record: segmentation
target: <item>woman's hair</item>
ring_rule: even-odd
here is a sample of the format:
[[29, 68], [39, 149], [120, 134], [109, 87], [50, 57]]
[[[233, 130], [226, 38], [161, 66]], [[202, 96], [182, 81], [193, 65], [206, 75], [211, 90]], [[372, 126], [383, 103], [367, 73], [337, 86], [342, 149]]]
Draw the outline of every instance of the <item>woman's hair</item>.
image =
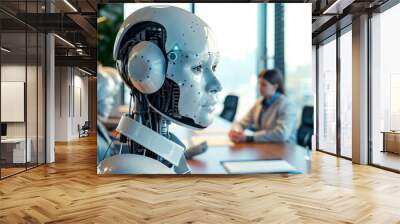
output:
[[285, 94], [284, 82], [282, 73], [278, 69], [274, 69], [268, 70], [265, 69], [260, 72], [258, 77], [263, 79], [274, 85], [278, 83], [278, 87], [277, 91], [281, 93], [281, 94]]

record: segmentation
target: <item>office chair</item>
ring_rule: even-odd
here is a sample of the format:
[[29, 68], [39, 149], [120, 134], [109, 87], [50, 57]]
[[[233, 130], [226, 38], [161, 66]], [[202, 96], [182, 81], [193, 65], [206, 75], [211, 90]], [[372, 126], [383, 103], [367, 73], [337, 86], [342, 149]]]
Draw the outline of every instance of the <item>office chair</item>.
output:
[[311, 138], [313, 134], [313, 109], [315, 109], [311, 106], [305, 106], [303, 109], [302, 113], [301, 122], [300, 126], [297, 132], [297, 143], [300, 145], [309, 149], [311, 149]]
[[78, 123], [79, 137], [79, 138], [84, 136], [88, 136], [89, 134], [90, 124], [89, 126], [89, 121], [85, 121], [84, 126], [83, 124], [80, 128], [80, 126]]
[[235, 95], [227, 95], [225, 98], [224, 102], [224, 106], [223, 110], [220, 115], [220, 117], [231, 122], [234, 120], [236, 114], [238, 103], [239, 97]]

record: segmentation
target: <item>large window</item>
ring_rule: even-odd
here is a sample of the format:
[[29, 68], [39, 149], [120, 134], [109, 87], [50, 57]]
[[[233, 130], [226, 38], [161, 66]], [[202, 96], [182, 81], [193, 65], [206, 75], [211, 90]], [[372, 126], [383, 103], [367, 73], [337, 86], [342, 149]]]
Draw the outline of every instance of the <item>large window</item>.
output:
[[[44, 34], [22, 22], [1, 12], [0, 17], [4, 20], [12, 21], [12, 27], [7, 23], [0, 23], [0, 45], [1, 49], [0, 66], [0, 89], [1, 95], [0, 99], [1, 123], [0, 166], [0, 179], [36, 166], [45, 162], [45, 77], [44, 73], [45, 57], [45, 38]], [[24, 1], [10, 1], [3, 4], [12, 8], [18, 7], [19, 12], [19, 16], [23, 16], [25, 12], [30, 13], [37, 13], [42, 12], [43, 1], [28, 2]]]
[[337, 144], [336, 137], [337, 130], [336, 119], [336, 92], [337, 94], [336, 85], [336, 38], [332, 36], [331, 40], [326, 43], [319, 46], [318, 51], [318, 90], [318, 118], [319, 129], [318, 132], [318, 149], [332, 153], [336, 153]]
[[304, 106], [313, 106], [314, 100], [313, 96], [311, 64], [312, 57], [311, 56], [311, 14], [311, 4], [285, 4], [285, 79], [287, 95], [295, 104], [298, 109], [298, 121], [300, 121], [301, 111]]
[[[372, 143], [372, 163], [398, 170], [400, 170], [400, 156], [396, 153], [400, 146], [400, 133], [396, 133], [400, 130], [400, 102], [399, 98], [400, 92], [400, 65], [399, 61], [400, 55], [400, 34], [396, 28], [400, 19], [400, 5], [397, 5], [384, 12], [373, 16], [371, 20], [372, 24], [372, 47], [371, 51], [372, 63], [371, 86], [372, 90], [371, 105], [371, 119], [372, 123], [371, 127]], [[386, 132], [385, 136], [382, 132]]]
[[266, 14], [267, 12], [266, 19], [266, 32], [267, 44], [266, 42], [267, 50], [267, 68], [273, 68], [274, 66], [274, 62], [275, 50], [274, 46], [275, 42], [275, 15], [275, 4], [267, 4], [266, 7], [267, 7]]
[[352, 158], [352, 67], [352, 27], [350, 25], [340, 30], [340, 36], [332, 36], [320, 44], [318, 50], [318, 111], [318, 149], [334, 154], [341, 153], [337, 156], [348, 158]]
[[352, 33], [350, 29], [349, 31], [341, 35], [340, 40], [340, 123], [340, 143], [341, 155], [350, 158], [352, 157]]
[[[223, 83], [223, 89], [219, 96], [221, 101], [229, 94], [239, 95], [239, 104], [236, 119], [242, 118], [249, 109], [255, 102], [257, 90], [256, 52], [257, 42], [257, 26], [258, 4], [239, 3], [233, 4], [219, 3], [221, 4], [210, 3], [208, 4], [203, 3], [199, 4], [195, 4], [195, 13], [209, 25], [215, 33], [220, 53], [220, 60], [216, 74], [221, 83]], [[221, 12], [225, 13], [221, 17]]]
[[[1, 32], [1, 47], [2, 45], [1, 58], [1, 104], [0, 108], [1, 112], [2, 138], [0, 146], [1, 154], [1, 173], [2, 177], [8, 176], [25, 170], [26, 157], [30, 157], [30, 150], [26, 148], [27, 142], [26, 130], [25, 105], [26, 77], [27, 73], [26, 54], [26, 33]], [[6, 142], [11, 139], [15, 141], [12, 144]], [[28, 140], [28, 145], [31, 145], [31, 141]], [[30, 158], [26, 161], [30, 162]], [[26, 154], [28, 150], [28, 156]]]

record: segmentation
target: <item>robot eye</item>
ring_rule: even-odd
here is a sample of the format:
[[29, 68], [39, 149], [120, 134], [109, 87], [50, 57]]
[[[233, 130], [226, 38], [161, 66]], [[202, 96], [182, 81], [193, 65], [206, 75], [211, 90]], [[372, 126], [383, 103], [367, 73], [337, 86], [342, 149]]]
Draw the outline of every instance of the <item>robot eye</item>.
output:
[[192, 69], [195, 73], [199, 73], [203, 71], [203, 69], [202, 65], [199, 65], [192, 67]]

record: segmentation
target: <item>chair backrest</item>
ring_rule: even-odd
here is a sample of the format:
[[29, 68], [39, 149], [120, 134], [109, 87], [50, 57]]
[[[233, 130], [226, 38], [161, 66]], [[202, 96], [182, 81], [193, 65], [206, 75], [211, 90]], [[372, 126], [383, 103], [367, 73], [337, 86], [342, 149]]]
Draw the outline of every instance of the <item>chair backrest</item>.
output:
[[301, 123], [299, 128], [297, 132], [297, 143], [302, 146], [311, 149], [311, 137], [313, 133], [314, 129], [314, 119], [313, 115], [314, 109], [312, 106], [305, 106], [303, 109], [302, 114]]
[[314, 109], [312, 106], [306, 106], [303, 108], [301, 122], [304, 125], [308, 126], [313, 127], [314, 119], [313, 115]]
[[220, 115], [220, 117], [224, 119], [232, 122], [234, 119], [236, 114], [238, 103], [239, 97], [235, 95], [227, 95], [225, 98], [224, 102], [224, 106], [223, 110]]
[[90, 124], [89, 121], [85, 121], [85, 122], [82, 127], [82, 129], [89, 129], [90, 128]]

